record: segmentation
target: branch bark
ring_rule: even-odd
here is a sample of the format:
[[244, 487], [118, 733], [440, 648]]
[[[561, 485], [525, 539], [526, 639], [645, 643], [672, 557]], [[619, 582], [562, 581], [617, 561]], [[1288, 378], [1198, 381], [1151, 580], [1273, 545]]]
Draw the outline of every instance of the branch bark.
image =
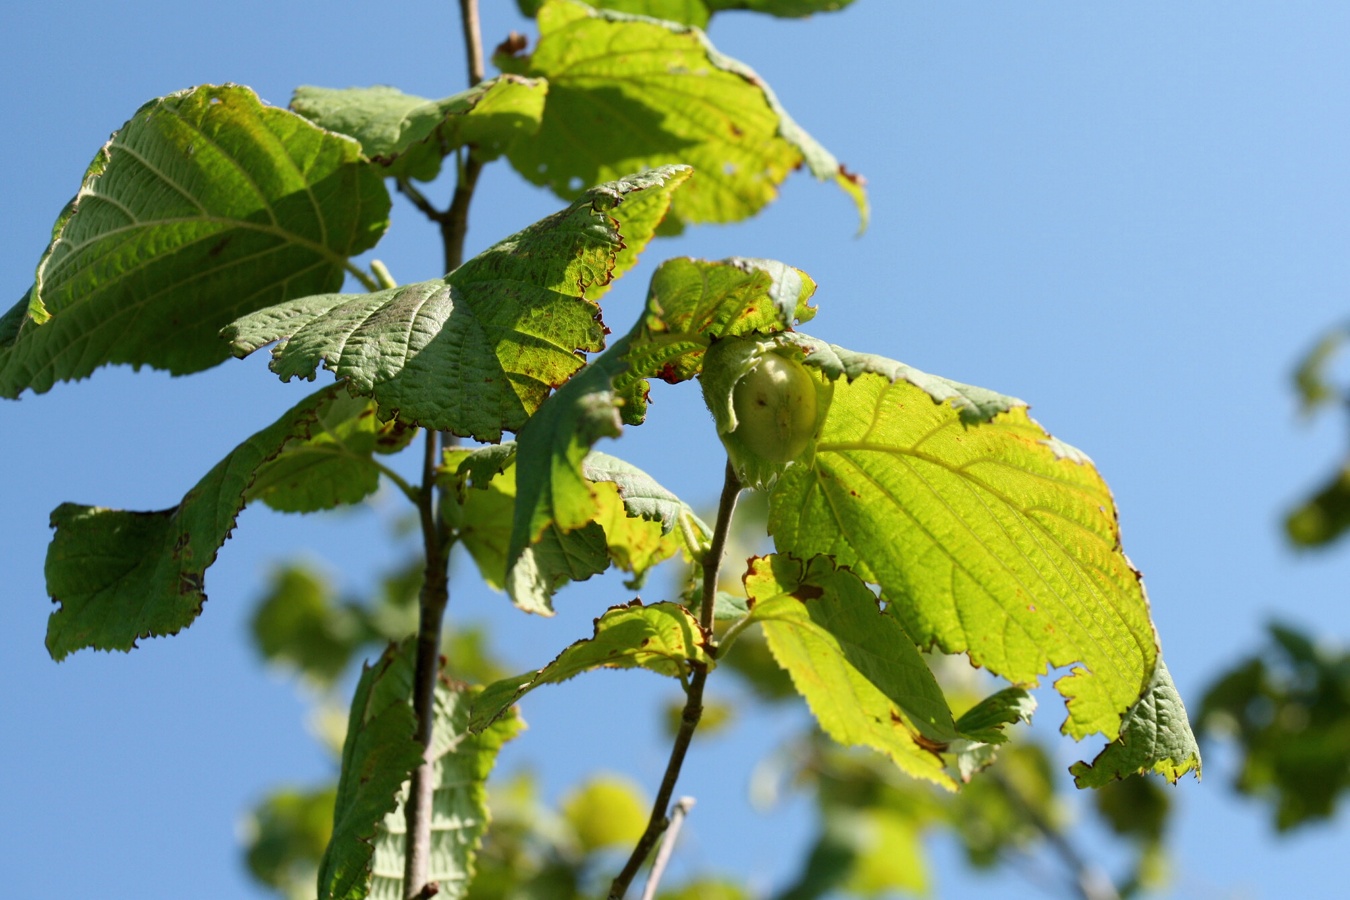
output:
[[[707, 665], [691, 662], [692, 674], [687, 691], [687, 697], [666, 769], [651, 811], [648, 824], [624, 867], [612, 883], [608, 896], [609, 900], [622, 900], [629, 886], [649, 854], [671, 823], [666, 814], [689, 746], [702, 714], [702, 697], [708, 674]], [[732, 516], [742, 485], [728, 459], [712, 542], [703, 559], [703, 575], [700, 611], [700, 624], [708, 642], [708, 653], [715, 657], [717, 648], [712, 639], [713, 611], [720, 568], [725, 551]]]

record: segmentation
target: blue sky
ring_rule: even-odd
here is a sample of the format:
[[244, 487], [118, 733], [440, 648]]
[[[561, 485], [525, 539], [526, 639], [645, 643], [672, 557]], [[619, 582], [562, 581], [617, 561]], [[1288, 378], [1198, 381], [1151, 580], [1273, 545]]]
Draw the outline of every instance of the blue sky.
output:
[[[657, 260], [674, 255], [775, 257], [805, 270], [820, 284], [812, 335], [1026, 399], [1043, 426], [1093, 457], [1118, 497], [1126, 550], [1145, 575], [1170, 669], [1194, 711], [1204, 687], [1234, 656], [1251, 651], [1270, 617], [1343, 636], [1350, 549], [1300, 556], [1282, 544], [1280, 514], [1339, 459], [1343, 424], [1298, 419], [1288, 372], [1321, 330], [1345, 317], [1350, 284], [1349, 7], [1339, 3], [905, 4], [859, 0], [846, 12], [795, 23], [729, 13], [713, 21], [712, 40], [762, 74], [797, 120], [870, 184], [874, 224], [861, 239], [847, 198], [799, 172], [759, 219], [656, 243], [605, 302], [610, 327], [627, 327]], [[81, 653], [56, 666], [41, 646], [49, 606], [41, 579], [49, 511], [64, 500], [144, 510], [170, 506], [241, 438], [270, 422], [308, 388], [278, 383], [259, 357], [184, 379], [117, 368], [0, 406], [0, 568], [7, 583], [0, 612], [0, 651], [10, 683], [0, 695], [1, 846], [9, 895], [255, 897], [240, 865], [235, 827], [248, 806], [274, 783], [325, 778], [330, 764], [306, 731], [304, 697], [255, 661], [244, 628], [269, 566], [295, 552], [321, 560], [352, 587], [367, 584], [398, 556], [381, 535], [392, 508], [301, 520], [250, 509], [206, 579], [210, 603], [191, 630], [124, 655]], [[99, 145], [145, 100], [198, 83], [242, 82], [282, 106], [296, 85], [390, 85], [435, 98], [463, 88], [463, 65], [453, 3], [206, 3], [133, 0], [115, 7], [77, 3], [6, 5], [0, 17], [9, 44], [0, 62], [9, 139], [0, 143], [0, 287], [13, 303], [27, 288], [54, 221]], [[1326, 896], [1328, 863], [1350, 836], [1343, 822], [1276, 841], [1263, 810], [1229, 793], [1230, 757], [1211, 752], [1205, 782], [1175, 789], [1175, 897]], [[596, 765], [656, 784], [665, 753], [654, 734], [667, 687], [632, 673], [598, 675], [533, 695], [524, 710], [532, 727], [503, 758], [506, 769], [532, 760], [552, 795]], [[790, 874], [810, 831], [797, 806], [758, 814], [743, 801], [753, 762], [799, 721], [771, 718], [697, 747], [680, 790], [698, 796], [684, 862], [746, 872], [758, 884]], [[650, 422], [603, 449], [631, 457], [691, 503], [712, 504], [720, 482], [719, 450], [696, 390], [658, 388]], [[555, 620], [528, 619], [463, 578], [456, 585], [450, 616], [503, 629], [502, 653], [524, 670], [589, 631], [590, 618], [627, 596], [614, 580], [569, 588]], [[471, 253], [562, 205], [500, 164], [487, 170], [471, 225]], [[378, 255], [402, 282], [440, 275], [438, 237], [401, 201]], [[993, 887], [960, 872], [950, 846], [935, 845], [940, 897]], [[488, 0], [483, 14], [487, 45], [528, 26], [507, 0]], [[1001, 897], [1043, 896], [1013, 877], [998, 885]], [[1049, 702], [1038, 714], [1047, 732], [1063, 718]], [[1093, 750], [1057, 743], [1064, 765]], [[654, 707], [629, 713], [631, 695]]]

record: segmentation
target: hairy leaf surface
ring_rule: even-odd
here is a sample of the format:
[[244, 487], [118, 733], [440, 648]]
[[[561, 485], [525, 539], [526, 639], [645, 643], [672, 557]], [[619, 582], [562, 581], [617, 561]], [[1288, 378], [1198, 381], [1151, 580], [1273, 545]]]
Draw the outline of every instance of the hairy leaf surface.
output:
[[470, 728], [476, 731], [489, 726], [522, 696], [540, 685], [560, 683], [586, 671], [597, 668], [643, 668], [666, 676], [682, 678], [689, 676], [691, 662], [712, 666], [712, 660], [706, 651], [706, 638], [696, 618], [684, 606], [665, 602], [644, 606], [637, 600], [627, 605], [612, 607], [596, 620], [594, 636], [573, 643], [543, 669], [489, 685], [474, 702]]
[[[434, 790], [428, 880], [439, 884], [438, 897], [457, 900], [466, 896], [475, 871], [474, 860], [489, 823], [486, 782], [502, 746], [517, 735], [524, 724], [510, 712], [479, 733], [470, 732], [468, 726], [472, 701], [482, 690], [464, 685], [454, 686], [443, 680], [436, 685], [436, 721], [432, 744]], [[372, 900], [402, 900], [406, 833], [405, 804], [408, 785], [403, 785], [398, 806], [384, 817], [376, 837], [370, 896]]]
[[[411, 701], [414, 664], [413, 641], [400, 645], [391, 645], [378, 662], [364, 671], [353, 702], [337, 794], [334, 834], [320, 866], [320, 898], [337, 900], [401, 899], [405, 826], [402, 804], [411, 772], [423, 760]], [[462, 898], [473, 875], [473, 859], [488, 822], [485, 783], [502, 745], [518, 733], [521, 723], [513, 716], [505, 716], [479, 734], [467, 732], [470, 704], [478, 689], [452, 685], [442, 678], [436, 686], [432, 748], [434, 786], [429, 880], [439, 883], [441, 897]]]
[[837, 181], [854, 199], [865, 227], [867, 208], [861, 179], [852, 174], [792, 120], [769, 88], [750, 68], [717, 52], [699, 29], [598, 10], [572, 0], [548, 0], [538, 11], [540, 42], [529, 58], [498, 56], [496, 62], [505, 71], [549, 80], [549, 94], [537, 140], [515, 143], [507, 156], [522, 176], [569, 198], [585, 187], [645, 167], [674, 163], [690, 163], [699, 175], [676, 200], [672, 212], [680, 223], [729, 222], [750, 217], [772, 200], [789, 173], [804, 163], [817, 179]]
[[52, 512], [52, 524], [56, 531], [46, 557], [47, 588], [59, 608], [50, 615], [46, 647], [57, 661], [81, 647], [128, 651], [140, 638], [173, 634], [192, 623], [205, 603], [204, 573], [229, 535], [260, 470], [290, 447], [303, 446], [312, 439], [316, 422], [341, 402], [340, 388], [330, 387], [307, 397], [270, 426], [245, 440], [191, 489], [176, 508], [153, 512], [133, 512], [65, 503]]
[[854, 356], [817, 344], [805, 361], [842, 374], [812, 460], [787, 468], [771, 496], [770, 528], [779, 550], [799, 555], [830, 554], [880, 586], [891, 611], [921, 645], [932, 644], [948, 653], [967, 652], [972, 661], [1018, 684], [1031, 684], [1050, 667], [1075, 666], [1056, 686], [1069, 702], [1065, 731], [1077, 738], [1096, 731], [1115, 738], [1123, 714], [1145, 693], [1159, 653], [1140, 578], [1121, 550], [1113, 499], [1087, 457], [1050, 437], [1018, 401], [937, 379], [884, 360]]
[[794, 685], [806, 700], [823, 730], [841, 744], [878, 749], [909, 774], [952, 788], [937, 751], [958, 736], [945, 697], [909, 635], [896, 619], [884, 615], [875, 596], [856, 575], [820, 556], [805, 564], [788, 556], [776, 555], [754, 560], [745, 580], [752, 620], [761, 624], [774, 659], [791, 675]]
[[276, 340], [271, 367], [284, 380], [315, 377], [320, 364], [334, 372], [354, 393], [374, 397], [385, 416], [494, 443], [505, 430], [519, 430], [551, 390], [566, 381], [582, 363], [577, 354], [601, 349], [604, 331], [594, 299], [636, 260], [661, 218], [673, 192], [690, 174], [687, 168], [671, 167], [643, 173], [592, 189], [570, 207], [493, 246], [443, 278], [368, 294], [324, 294], [274, 306], [233, 323], [224, 332], [240, 357]]
[[387, 226], [390, 200], [378, 176], [363, 162], [357, 142], [321, 129], [289, 111], [265, 107], [247, 87], [197, 87], [147, 103], [100, 151], [85, 175], [80, 191], [59, 217], [28, 295], [0, 321], [0, 396], [15, 397], [27, 388], [42, 393], [57, 381], [83, 378], [105, 364], [148, 365], [182, 375], [214, 366], [230, 356], [218, 330], [241, 315], [300, 296], [339, 289], [348, 258], [373, 247]]
[[416, 739], [416, 719], [411, 702], [414, 665], [413, 643], [390, 646], [375, 664], [364, 668], [353, 699], [343, 751], [334, 817], [334, 831], [320, 865], [319, 890], [320, 900], [363, 900], [368, 896], [377, 829], [386, 815], [395, 809], [400, 787], [422, 761], [422, 749]]
[[297, 89], [291, 100], [291, 109], [323, 128], [357, 138], [366, 156], [380, 167], [381, 175], [430, 181], [438, 176], [443, 158], [466, 144], [482, 160], [495, 159], [514, 141], [535, 134], [541, 120], [548, 83], [541, 80], [505, 75], [485, 81], [468, 90], [436, 101], [418, 97], [387, 86], [339, 89], [304, 86]]

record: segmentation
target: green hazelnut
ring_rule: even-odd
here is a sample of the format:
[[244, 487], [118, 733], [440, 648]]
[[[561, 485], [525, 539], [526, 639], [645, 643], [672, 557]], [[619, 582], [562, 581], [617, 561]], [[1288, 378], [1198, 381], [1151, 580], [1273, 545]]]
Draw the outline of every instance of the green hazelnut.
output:
[[770, 351], [764, 355], [736, 384], [733, 393], [733, 407], [737, 421], [735, 435], [747, 449], [768, 463], [783, 464], [799, 457], [814, 437], [817, 423], [817, 387], [801, 362]]

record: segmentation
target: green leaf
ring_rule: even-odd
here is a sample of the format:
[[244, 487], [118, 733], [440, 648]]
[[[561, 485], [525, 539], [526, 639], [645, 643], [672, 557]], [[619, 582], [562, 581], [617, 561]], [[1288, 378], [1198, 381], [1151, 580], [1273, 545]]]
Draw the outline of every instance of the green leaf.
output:
[[289, 664], [321, 687], [331, 687], [341, 675], [366, 636], [360, 620], [350, 609], [335, 604], [331, 587], [315, 572], [296, 564], [273, 573], [269, 591], [258, 605], [251, 622], [251, 630], [256, 644], [263, 657], [270, 662]]
[[376, 834], [386, 815], [395, 810], [399, 789], [422, 760], [422, 749], [416, 739], [416, 719], [411, 705], [413, 670], [413, 642], [406, 645], [391, 645], [374, 665], [364, 669], [353, 698], [335, 805], [333, 834], [320, 866], [319, 897], [323, 900], [362, 900], [369, 895]]
[[1037, 705], [1035, 698], [1022, 688], [1010, 687], [989, 696], [967, 711], [957, 720], [956, 727], [962, 736], [961, 740], [953, 742], [950, 749], [955, 754], [957, 770], [963, 782], [968, 783], [976, 773], [990, 766], [997, 757], [999, 746], [1008, 740], [1004, 727], [1020, 721], [1029, 723]]
[[294, 298], [340, 288], [351, 257], [373, 247], [386, 227], [391, 201], [378, 176], [364, 163], [355, 141], [323, 130], [288, 111], [263, 106], [247, 87], [199, 87], [149, 102], [97, 153], [78, 193], [58, 219], [28, 295], [0, 320], [0, 396], [16, 397], [27, 388], [42, 394], [57, 381], [84, 378], [104, 364], [148, 365], [182, 375], [215, 366], [230, 356], [218, 330], [241, 315]]
[[252, 810], [246, 822], [246, 861], [250, 874], [259, 882], [278, 891], [289, 900], [309, 900], [313, 898], [319, 863], [332, 831], [335, 790], [330, 786], [313, 790], [284, 789], [273, 792]]
[[594, 299], [636, 259], [674, 191], [690, 174], [687, 168], [673, 167], [640, 174], [592, 189], [568, 208], [487, 249], [444, 278], [368, 294], [328, 294], [277, 305], [235, 322], [223, 331], [238, 356], [244, 356], [276, 340], [271, 367], [284, 381], [296, 376], [313, 380], [320, 364], [333, 371], [354, 393], [375, 398], [385, 416], [490, 442], [499, 441], [503, 430], [519, 430], [553, 388], [565, 382], [581, 364], [578, 352], [599, 350], [604, 334]]
[[442, 158], [469, 144], [478, 158], [486, 161], [500, 156], [511, 143], [536, 133], [543, 113], [547, 82], [505, 74], [438, 101], [406, 94], [389, 86], [341, 89], [301, 86], [291, 98], [291, 109], [323, 128], [356, 138], [367, 156], [384, 176], [431, 181], [439, 175]]
[[283, 512], [311, 512], [359, 502], [376, 491], [384, 468], [374, 458], [375, 454], [392, 454], [404, 449], [416, 434], [416, 430], [396, 420], [380, 422], [377, 417], [376, 404], [364, 398], [337, 396], [323, 408], [309, 440], [289, 443], [279, 455], [259, 469], [247, 495], [248, 501], [261, 500], [273, 509]]
[[1302, 504], [1288, 513], [1285, 521], [1286, 533], [1294, 544], [1304, 547], [1320, 547], [1332, 543], [1350, 528], [1350, 462], [1341, 466], [1325, 484]]
[[770, 529], [779, 550], [801, 556], [827, 553], [880, 587], [888, 607], [920, 645], [934, 645], [947, 653], [967, 652], [973, 662], [1017, 684], [1032, 684], [1051, 667], [1074, 666], [1071, 674], [1055, 682], [1070, 711], [1063, 729], [1077, 739], [1097, 731], [1115, 738], [1123, 715], [1146, 691], [1157, 660], [1157, 641], [1140, 578], [1121, 550], [1114, 502], [1108, 489], [1085, 455], [1049, 436], [1016, 400], [929, 376], [893, 362], [842, 351], [797, 335], [784, 335], [810, 349], [805, 362], [840, 377], [812, 458], [788, 467], [771, 494]]
[[776, 661], [787, 671], [826, 734], [845, 746], [866, 746], [886, 754], [905, 772], [948, 788], [954, 787], [937, 752], [958, 735], [940, 687], [898, 620], [884, 615], [874, 595], [854, 574], [819, 556], [806, 564], [778, 554], [753, 560], [745, 581], [753, 621], [760, 623]]
[[691, 672], [691, 663], [711, 667], [713, 662], [706, 649], [707, 640], [697, 620], [685, 607], [672, 603], [657, 603], [646, 607], [636, 600], [627, 605], [612, 607], [596, 620], [593, 637], [573, 643], [543, 669], [489, 685], [475, 701], [469, 728], [477, 732], [492, 723], [525, 694], [541, 685], [561, 683], [585, 671], [597, 668], [643, 668], [664, 676], [686, 678]]
[[538, 9], [540, 40], [533, 54], [523, 59], [499, 54], [495, 62], [505, 71], [549, 80], [549, 94], [537, 140], [516, 143], [507, 151], [508, 160], [526, 178], [569, 198], [585, 187], [640, 168], [675, 163], [691, 164], [699, 175], [673, 205], [673, 215], [680, 223], [731, 222], [752, 216], [772, 200], [788, 174], [804, 163], [817, 179], [837, 181], [854, 199], [865, 227], [868, 212], [860, 178], [851, 174], [790, 118], [768, 86], [747, 66], [718, 53], [699, 29], [603, 11], [572, 0], [549, 0]]
[[[437, 684], [435, 729], [431, 749], [434, 791], [428, 880], [440, 886], [436, 897], [457, 900], [466, 896], [475, 871], [475, 857], [489, 823], [486, 782], [502, 746], [517, 735], [524, 725], [515, 715], [506, 715], [478, 734], [467, 730], [472, 700], [482, 689], [461, 685], [452, 685], [443, 679]], [[403, 880], [406, 834], [404, 803], [408, 789], [406, 783], [400, 794], [400, 804], [385, 816], [377, 836], [369, 897], [373, 900], [403, 900]]]
[[1341, 396], [1341, 391], [1332, 383], [1330, 371], [1347, 340], [1350, 340], [1350, 326], [1342, 325], [1327, 331], [1301, 361], [1294, 374], [1294, 379], [1301, 401], [1302, 412], [1306, 415], [1329, 403], [1333, 402]]
[[[748, 10], [781, 17], [800, 18], [816, 13], [840, 10], [851, 4], [852, 0], [583, 0], [590, 6], [705, 28], [713, 12], [728, 10]], [[534, 17], [545, 0], [517, 0], [517, 5], [523, 15]]]
[[[598, 493], [581, 466], [594, 444], [604, 437], [618, 437], [624, 423], [640, 424], [645, 409], [646, 377], [659, 377], [672, 382], [694, 377], [708, 345], [717, 338], [760, 330], [777, 331], [814, 312], [806, 304], [815, 284], [801, 271], [774, 261], [734, 259], [715, 263], [692, 260], [673, 260], [663, 264], [654, 274], [644, 314], [631, 330], [552, 396], [520, 431], [519, 452], [522, 478], [508, 553], [509, 588], [518, 606], [547, 614], [549, 587], [539, 576], [537, 563], [529, 558], [532, 544], [553, 526], [565, 532], [586, 527], [600, 516]], [[695, 543], [684, 526], [691, 520], [678, 518], [686, 550], [692, 553]], [[663, 514], [663, 527], [672, 521]]]
[[59, 607], [49, 618], [47, 641], [48, 652], [57, 660], [82, 647], [128, 651], [142, 638], [174, 634], [194, 621], [204, 604], [203, 576], [231, 531], [258, 471], [289, 447], [309, 440], [316, 421], [336, 402], [341, 388], [331, 387], [307, 397], [270, 426], [244, 441], [191, 489], [176, 508], [154, 512], [132, 512], [65, 503], [52, 512], [51, 522], [56, 531], [46, 557], [47, 589]]
[[1201, 773], [1200, 753], [1183, 705], [1165, 665], [1159, 657], [1157, 667], [1147, 691], [1129, 711], [1121, 725], [1119, 737], [1106, 746], [1091, 764], [1077, 762], [1070, 769], [1079, 788], [1096, 787], [1128, 775], [1155, 772], [1173, 783], [1192, 770], [1198, 780]]
[[635, 576], [630, 585], [640, 583], [649, 569], [681, 550], [691, 556], [702, 551], [710, 536], [710, 529], [684, 504], [644, 472], [617, 458], [594, 452], [582, 462], [582, 473], [596, 489], [595, 518], [569, 533], [549, 524], [537, 543], [526, 550], [527, 562], [508, 578], [507, 552], [516, 504], [516, 474], [514, 443], [473, 450], [458, 449], [447, 452], [437, 478], [448, 490], [442, 495], [444, 515], [492, 588], [507, 589], [513, 600], [524, 609], [551, 615], [550, 595], [566, 582], [583, 580], [606, 570], [611, 562]]

